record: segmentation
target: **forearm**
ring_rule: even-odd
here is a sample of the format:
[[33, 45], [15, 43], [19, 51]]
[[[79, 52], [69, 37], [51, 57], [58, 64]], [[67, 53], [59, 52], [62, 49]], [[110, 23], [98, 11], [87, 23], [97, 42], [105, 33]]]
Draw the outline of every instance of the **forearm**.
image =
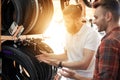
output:
[[83, 77], [78, 74], [75, 74], [74, 79], [77, 80], [93, 80], [90, 78]]
[[[86, 70], [90, 64], [92, 60], [93, 61], [94, 59], [94, 55], [95, 51], [87, 49], [84, 49], [84, 53], [82, 54], [84, 54], [82, 59], [77, 61], [67, 62], [62, 62], [63, 67], [65, 67], [77, 70]], [[93, 63], [93, 62], [92, 62], [92, 63]]]
[[88, 66], [84, 61], [79, 61], [69, 62], [63, 61], [62, 64], [63, 67], [65, 67], [76, 70], [85, 70], [89, 67]]

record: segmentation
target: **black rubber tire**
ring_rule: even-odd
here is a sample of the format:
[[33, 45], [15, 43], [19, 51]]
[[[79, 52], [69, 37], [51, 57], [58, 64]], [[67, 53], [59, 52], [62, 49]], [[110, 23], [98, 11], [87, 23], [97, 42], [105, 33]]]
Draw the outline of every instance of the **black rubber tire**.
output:
[[[42, 40], [36, 39], [38, 40], [34, 40], [30, 43], [28, 43], [30, 44], [25, 46], [21, 45], [19, 48], [19, 50], [23, 52], [30, 57], [34, 64], [37, 70], [37, 74], [39, 75], [39, 79], [42, 80], [51, 80], [51, 79], [54, 75], [53, 76], [54, 69], [52, 69], [52, 66], [42, 62], [39, 62], [35, 57], [35, 55], [37, 55], [41, 54], [39, 50], [43, 50], [49, 52], [47, 53], [52, 53], [53, 51], [46, 43], [42, 42], [40, 41]], [[35, 45], [34, 47], [33, 43], [36, 43], [36, 49], [34, 49]]]
[[64, 8], [64, 2], [67, 0], [60, 0], [61, 8], [62, 11]]
[[92, 7], [91, 3], [87, 0], [83, 0], [83, 1], [87, 7], [91, 8]]
[[17, 22], [17, 24], [25, 26], [23, 27], [25, 28], [23, 33], [21, 34], [40, 34], [44, 32], [48, 26], [50, 22], [50, 21], [52, 18], [54, 10], [53, 5], [53, 4], [52, 0], [2, 0], [2, 34], [6, 35], [10, 35], [8, 31], [9, 28], [13, 21]]
[[25, 29], [24, 28], [24, 33], [22, 34], [27, 34], [34, 26], [37, 20], [39, 11], [38, 8], [38, 4], [37, 0], [2, 0], [2, 34], [6, 35], [7, 33], [8, 35], [8, 30], [13, 21], [17, 22], [18, 25], [23, 25]]
[[30, 32], [29, 34], [40, 34], [44, 33], [44, 32], [48, 27], [53, 15], [54, 9], [52, 0], [38, 0], [39, 8], [39, 14], [38, 19], [34, 27]]
[[[20, 54], [19, 52], [23, 53], [20, 55], [24, 56], [24, 55], [28, 57], [34, 66], [34, 68], [32, 65], [28, 64], [26, 64], [30, 61], [28, 59], [26, 63], [26, 59], [25, 61], [24, 58], [26, 57], [17, 58], [19, 56], [13, 56], [9, 57], [9, 55], [3, 56], [2, 59], [3, 57], [2, 61], [4, 61], [3, 64], [3, 73], [4, 71], [3, 75], [7, 77], [5, 78], [8, 78], [8, 80], [11, 80], [11, 77], [9, 76], [14, 75], [17, 73], [15, 72], [11, 73], [10, 70], [14, 70], [12, 71], [18, 70], [16, 67], [15, 69], [12, 63], [14, 61], [10, 59], [16, 58], [15, 59], [15, 61], [19, 62], [19, 64], [22, 64], [18, 61], [22, 61], [24, 60], [24, 64], [29, 66], [33, 67], [33, 69], [35, 68], [35, 71], [38, 76], [38, 80], [52, 80], [54, 75], [57, 72], [55, 71], [56, 69], [55, 67], [42, 62], [39, 62], [35, 57], [35, 55], [41, 54], [42, 53], [38, 50], [43, 50], [48, 52], [51, 53], [54, 51], [45, 43], [40, 41], [42, 40], [38, 39], [36, 39], [32, 40], [30, 42], [28, 41], [19, 42], [19, 41], [14, 44], [14, 42], [12, 41], [7, 41], [1, 44], [4, 45], [2, 50], [2, 54], [5, 53], [3, 52], [4, 48], [5, 45], [5, 50], [7, 45], [8, 48], [6, 49], [11, 50], [11, 47], [13, 51], [14, 49], [18, 51], [15, 51], [14, 54], [16, 55]], [[32, 43], [36, 43], [36, 50], [34, 44]], [[9, 74], [7, 76], [6, 74], [8, 73], [6, 73], [8, 70]], [[8, 69], [7, 66], [10, 66]], [[18, 48], [13, 47], [15, 46]], [[35, 76], [34, 72], [32, 75], [34, 74]], [[29, 70], [31, 69], [26, 69]], [[27, 66], [26, 68], [28, 68]], [[37, 80], [36, 78], [35, 80]], [[26, 44], [28, 45], [25, 45]]]
[[[29, 57], [30, 56], [28, 56], [22, 52], [15, 48], [10, 46], [2, 46], [2, 50], [0, 54], [1, 54], [2, 58], [2, 74], [9, 80], [39, 80], [38, 78], [37, 71], [33, 63]], [[28, 77], [22, 73], [20, 73], [20, 71], [17, 65], [20, 65], [29, 73], [30, 77]], [[17, 64], [16, 65], [16, 66], [13, 65]]]
[[34, 53], [36, 52], [31, 51], [34, 49], [30, 50], [32, 48], [27, 49], [29, 48], [26, 46], [22, 46], [20, 47], [19, 48], [20, 51], [24, 52], [24, 54], [25, 54], [31, 58], [32, 62], [33, 62], [35, 67], [37, 71], [36, 71], [39, 76], [38, 75], [39, 80], [45, 80], [44, 78], [45, 74], [44, 76], [45, 73], [43, 69], [42, 68], [42, 64], [38, 63], [40, 62], [36, 60], [38, 59], [36, 59]]
[[[88, 0], [83, 0], [83, 2], [84, 2], [86, 6], [91, 8], [92, 6]], [[64, 2], [66, 2], [66, 0], [60, 0], [61, 8], [63, 11], [64, 7]], [[76, 0], [76, 4], [77, 3], [80, 1]]]

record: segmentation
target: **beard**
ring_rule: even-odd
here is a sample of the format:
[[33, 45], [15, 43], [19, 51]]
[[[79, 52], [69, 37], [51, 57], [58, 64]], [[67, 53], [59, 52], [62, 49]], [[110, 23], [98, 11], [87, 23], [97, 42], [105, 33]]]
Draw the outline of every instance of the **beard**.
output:
[[105, 25], [103, 26], [98, 27], [98, 32], [102, 32], [107, 30], [107, 27]]

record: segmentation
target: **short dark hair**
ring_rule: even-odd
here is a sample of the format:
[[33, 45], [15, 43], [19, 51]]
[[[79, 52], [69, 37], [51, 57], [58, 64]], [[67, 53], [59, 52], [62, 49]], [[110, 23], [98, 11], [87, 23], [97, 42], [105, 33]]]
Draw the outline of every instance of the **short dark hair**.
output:
[[106, 10], [111, 12], [113, 16], [115, 21], [119, 21], [120, 13], [120, 5], [118, 1], [116, 0], [102, 0], [99, 2], [94, 2], [93, 7], [96, 8], [100, 6], [104, 8]]
[[71, 4], [72, 5], [69, 5], [65, 8], [63, 10], [63, 16], [70, 15], [71, 15], [71, 16], [73, 19], [81, 16], [82, 14], [82, 7], [79, 3], [79, 5], [75, 5]]

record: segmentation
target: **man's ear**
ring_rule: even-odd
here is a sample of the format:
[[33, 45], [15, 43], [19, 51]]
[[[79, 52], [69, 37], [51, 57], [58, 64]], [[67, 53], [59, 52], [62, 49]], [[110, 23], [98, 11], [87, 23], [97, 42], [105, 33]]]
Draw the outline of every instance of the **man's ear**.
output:
[[112, 13], [111, 12], [107, 12], [105, 16], [106, 21], [108, 21], [108, 22], [112, 20]]

